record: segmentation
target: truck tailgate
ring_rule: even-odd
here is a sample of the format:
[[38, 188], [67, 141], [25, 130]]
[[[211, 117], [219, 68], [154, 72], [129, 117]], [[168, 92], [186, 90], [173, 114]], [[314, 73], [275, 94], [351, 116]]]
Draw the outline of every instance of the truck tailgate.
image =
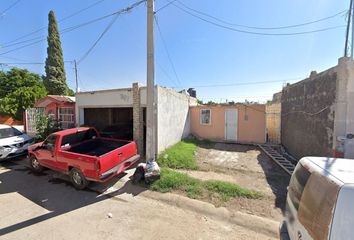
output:
[[136, 155], [137, 155], [136, 145], [135, 142], [126, 142], [128, 143], [118, 148], [99, 157], [100, 170], [100, 174], [103, 174], [108, 171], [116, 167], [121, 164], [124, 166], [124, 162], [129, 159]]

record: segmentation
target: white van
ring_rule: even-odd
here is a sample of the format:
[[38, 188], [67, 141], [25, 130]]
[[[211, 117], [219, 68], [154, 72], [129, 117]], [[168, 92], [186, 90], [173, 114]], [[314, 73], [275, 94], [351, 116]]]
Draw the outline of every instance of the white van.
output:
[[288, 191], [285, 214], [285, 220], [281, 226], [280, 231], [280, 238], [283, 240], [287, 239], [296, 240], [306, 240], [310, 239], [319, 240], [323, 240], [327, 239], [334, 240], [345, 240], [354, 239], [354, 159], [347, 159], [316, 157], [304, 157], [298, 163], [291, 178]]

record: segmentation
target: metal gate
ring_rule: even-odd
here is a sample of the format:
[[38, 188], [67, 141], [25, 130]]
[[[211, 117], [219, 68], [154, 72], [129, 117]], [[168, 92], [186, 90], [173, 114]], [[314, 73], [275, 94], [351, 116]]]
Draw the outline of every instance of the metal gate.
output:
[[27, 134], [32, 136], [36, 135], [36, 122], [39, 115], [43, 115], [44, 113], [44, 108], [30, 108], [25, 110], [25, 130]]
[[266, 123], [267, 135], [268, 137], [267, 141], [274, 144], [280, 144], [281, 142], [281, 103], [273, 103], [271, 104], [267, 104], [266, 107]]

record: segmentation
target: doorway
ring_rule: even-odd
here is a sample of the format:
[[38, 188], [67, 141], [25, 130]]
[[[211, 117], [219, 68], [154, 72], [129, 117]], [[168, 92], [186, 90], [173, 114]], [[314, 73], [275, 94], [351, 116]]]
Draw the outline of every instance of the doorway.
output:
[[238, 116], [238, 110], [234, 109], [228, 109], [226, 110], [225, 111], [225, 140], [233, 141], [237, 141], [237, 130], [238, 120], [237, 122]]

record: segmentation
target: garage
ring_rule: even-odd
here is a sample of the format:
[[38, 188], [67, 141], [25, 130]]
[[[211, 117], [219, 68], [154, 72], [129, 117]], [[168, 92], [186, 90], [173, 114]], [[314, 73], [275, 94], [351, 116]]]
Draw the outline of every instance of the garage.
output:
[[133, 140], [133, 108], [125, 107], [127, 108], [84, 108], [84, 125], [91, 126], [95, 127], [101, 134], [102, 136], [114, 138], [121, 139]]
[[[133, 83], [131, 88], [127, 88], [111, 89], [82, 92], [76, 93], [76, 122], [78, 126], [94, 126], [103, 136], [124, 139], [134, 140], [137, 145], [139, 153], [143, 156], [145, 155], [146, 135], [146, 105], [147, 95], [146, 88], [137, 83]], [[172, 89], [156, 86], [155, 90], [156, 112], [156, 127], [155, 131], [156, 137], [156, 153], [159, 153], [168, 147], [176, 143], [190, 134], [189, 106], [197, 105], [197, 99], [184, 93], [179, 93]]]

